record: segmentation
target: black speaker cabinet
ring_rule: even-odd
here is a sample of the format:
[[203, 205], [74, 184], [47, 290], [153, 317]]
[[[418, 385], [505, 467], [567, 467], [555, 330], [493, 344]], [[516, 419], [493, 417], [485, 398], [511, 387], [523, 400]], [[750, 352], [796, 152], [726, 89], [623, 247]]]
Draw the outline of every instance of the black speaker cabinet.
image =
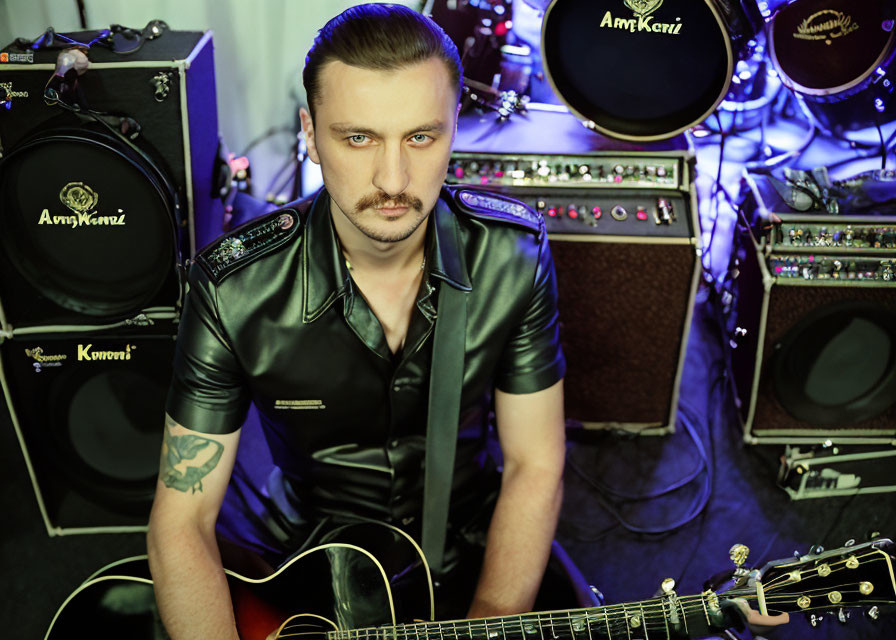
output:
[[[896, 289], [886, 255], [834, 255], [826, 257], [813, 253], [782, 253], [755, 243], [749, 231], [741, 227], [736, 245], [737, 257], [733, 322], [728, 323], [732, 331], [732, 361], [736, 394], [747, 443], [813, 444], [828, 441], [846, 444], [891, 442], [896, 434]], [[830, 225], [829, 233], [836, 233], [836, 225], [848, 226], [849, 219], [832, 222], [818, 221], [818, 225]], [[869, 223], [879, 229], [881, 222]]]
[[0, 344], [0, 368], [4, 392], [41, 512], [50, 535], [104, 531], [136, 531], [146, 527], [159, 466], [164, 420], [164, 404], [171, 373], [175, 333], [171, 322], [160, 321], [147, 333], [108, 333], [48, 334], [18, 337]]
[[588, 426], [609, 427], [641, 432], [670, 431], [674, 428], [684, 358], [699, 270], [694, 246], [687, 242], [671, 244], [649, 242], [645, 237], [639, 242], [614, 242], [615, 238], [604, 236], [586, 236], [573, 239], [554, 236], [549, 239], [557, 273], [562, 343], [568, 366], [565, 382], [566, 416]]
[[588, 131], [570, 114], [531, 104], [528, 113], [503, 120], [492, 114], [465, 114], [460, 119], [447, 182], [500, 192], [524, 202], [544, 217], [558, 282], [560, 333], [567, 366], [564, 389], [566, 418], [590, 428], [612, 428], [639, 433], [661, 435], [675, 430], [684, 358], [699, 275], [699, 226], [693, 182], [694, 156], [683, 137], [643, 147], [633, 143], [607, 139]]
[[[211, 33], [166, 31], [131, 54], [121, 55], [96, 45], [89, 49], [90, 66], [77, 81], [78, 91], [68, 93], [70, 103], [78, 95], [90, 111], [102, 115], [98, 118], [45, 102], [44, 89], [53, 75], [59, 50], [39, 50], [9, 56], [16, 61], [0, 65], [0, 98], [7, 97], [6, 108], [0, 110], [0, 216], [3, 226], [0, 296], [8, 325], [103, 324], [132, 317], [137, 310], [177, 306], [180, 301], [180, 264], [194, 253], [196, 246], [219, 233], [223, 210], [212, 194], [213, 171], [218, 145], [218, 132]], [[13, 44], [3, 51], [19, 51]]]
[[[146, 525], [157, 473], [174, 341], [183, 293], [183, 266], [197, 248], [219, 232], [223, 206], [211, 194], [218, 136], [211, 33], [166, 31], [125, 56], [95, 44], [88, 50], [89, 65], [72, 90], [54, 84], [63, 98], [54, 104], [45, 101], [45, 88], [53, 75], [60, 50], [5, 48], [0, 72], [0, 186], [0, 368], [5, 399], [49, 534], [138, 529]], [[77, 112], [60, 104], [80, 104]], [[73, 73], [64, 81], [72, 88]]]

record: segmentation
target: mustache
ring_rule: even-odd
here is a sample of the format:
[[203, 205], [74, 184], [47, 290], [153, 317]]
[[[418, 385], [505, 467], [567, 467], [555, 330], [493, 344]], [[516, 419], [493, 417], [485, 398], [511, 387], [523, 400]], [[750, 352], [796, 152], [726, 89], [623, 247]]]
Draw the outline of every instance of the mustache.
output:
[[355, 208], [356, 212], [360, 212], [366, 209], [384, 207], [388, 205], [399, 207], [405, 206], [422, 212], [423, 204], [419, 198], [407, 193], [402, 193], [392, 196], [380, 191], [380, 192], [363, 197], [356, 203]]

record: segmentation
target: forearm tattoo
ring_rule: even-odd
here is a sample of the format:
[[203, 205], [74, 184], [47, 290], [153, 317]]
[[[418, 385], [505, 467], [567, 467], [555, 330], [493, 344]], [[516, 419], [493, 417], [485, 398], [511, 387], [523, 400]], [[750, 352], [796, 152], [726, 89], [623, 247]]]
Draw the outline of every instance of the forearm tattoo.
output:
[[202, 479], [214, 469], [220, 460], [224, 449], [223, 445], [210, 439], [192, 435], [172, 435], [170, 426], [166, 426], [163, 445], [160, 478], [165, 486], [184, 492], [191, 490], [191, 492], [202, 491]]

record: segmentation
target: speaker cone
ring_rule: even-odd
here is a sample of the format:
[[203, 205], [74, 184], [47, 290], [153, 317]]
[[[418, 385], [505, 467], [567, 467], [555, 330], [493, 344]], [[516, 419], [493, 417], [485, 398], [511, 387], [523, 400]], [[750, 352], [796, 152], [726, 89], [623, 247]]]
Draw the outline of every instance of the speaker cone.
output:
[[847, 302], [821, 308], [806, 316], [786, 334], [778, 344], [772, 365], [774, 393], [781, 404], [793, 417], [820, 426], [846, 426], [879, 416], [896, 403], [896, 314], [885, 308], [862, 302]]
[[85, 129], [49, 131], [19, 146], [0, 164], [0, 211], [3, 227], [0, 243], [14, 269], [37, 291], [65, 309], [96, 317], [122, 317], [144, 307], [162, 287], [175, 263], [177, 241], [172, 194], [159, 172], [149, 165], [148, 160], [114, 137]]

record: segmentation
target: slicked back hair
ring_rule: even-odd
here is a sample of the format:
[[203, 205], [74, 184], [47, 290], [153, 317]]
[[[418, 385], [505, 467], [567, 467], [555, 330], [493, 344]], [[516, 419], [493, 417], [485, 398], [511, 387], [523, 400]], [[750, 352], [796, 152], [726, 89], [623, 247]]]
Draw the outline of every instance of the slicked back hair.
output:
[[309, 110], [313, 119], [315, 105], [320, 103], [320, 72], [327, 63], [338, 60], [347, 65], [371, 70], [395, 70], [434, 58], [440, 59], [445, 63], [459, 98], [462, 87], [463, 70], [456, 46], [443, 30], [431, 19], [413, 10], [399, 4], [371, 3], [351, 7], [327, 22], [319, 32], [306, 57], [303, 78]]

